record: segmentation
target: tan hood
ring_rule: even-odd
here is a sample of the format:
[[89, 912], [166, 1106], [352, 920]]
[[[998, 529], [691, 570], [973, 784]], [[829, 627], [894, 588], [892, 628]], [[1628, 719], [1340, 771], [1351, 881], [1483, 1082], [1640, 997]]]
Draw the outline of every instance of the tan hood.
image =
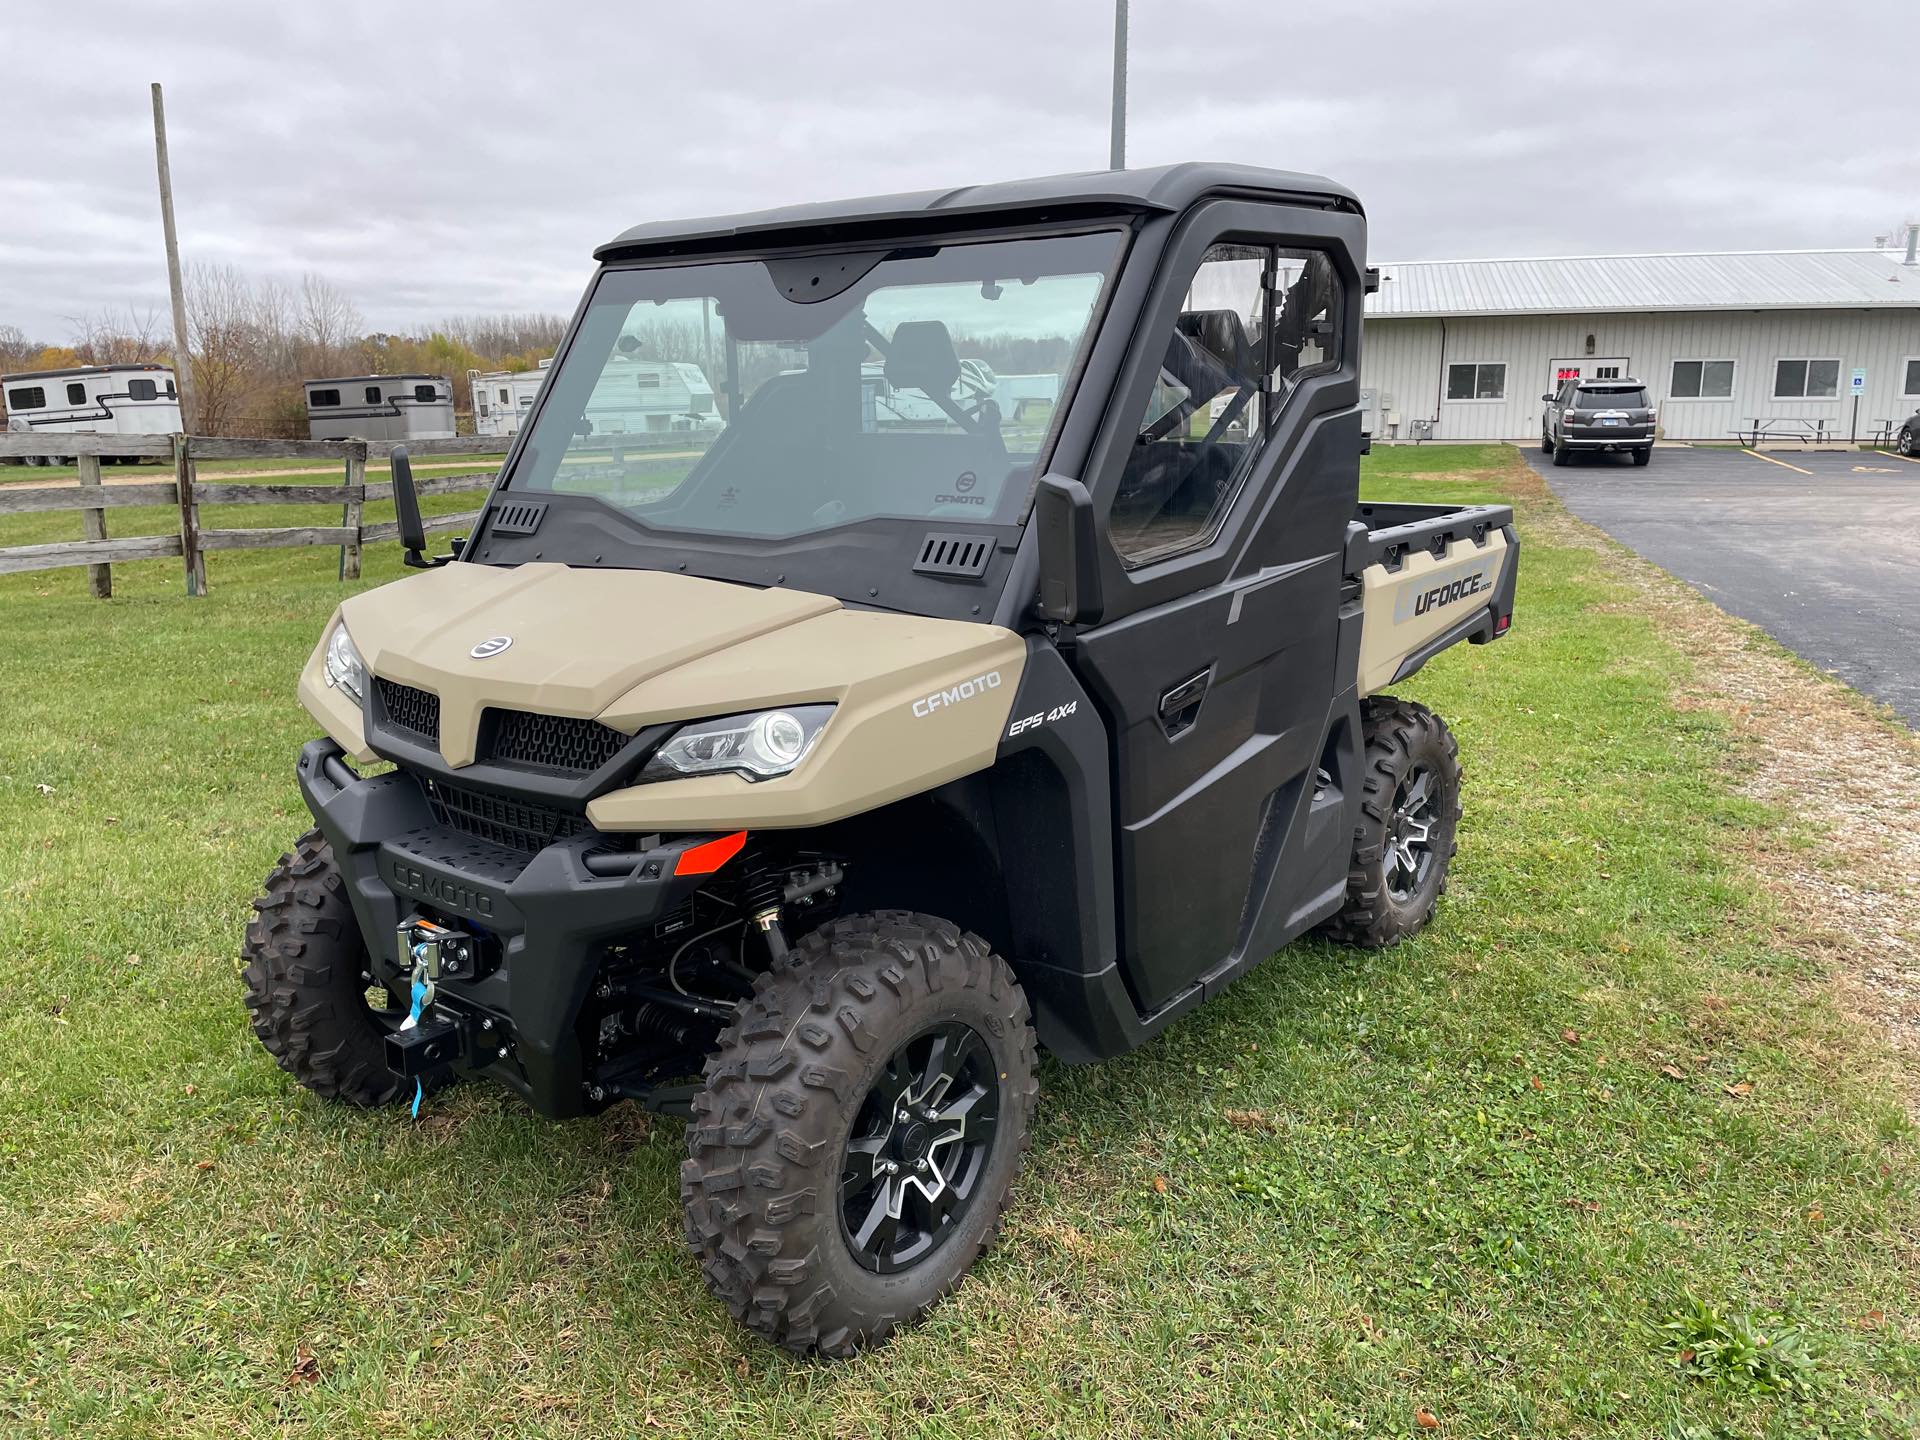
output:
[[[845, 609], [832, 597], [644, 571], [581, 569], [546, 563], [504, 568], [455, 563], [348, 599], [339, 611], [371, 672], [439, 695], [442, 757], [456, 768], [474, 761], [482, 710], [491, 706], [598, 720], [628, 734], [655, 722], [725, 715], [778, 704], [831, 700], [838, 708], [817, 747], [790, 777], [756, 783], [734, 776], [697, 777], [633, 787], [595, 800], [589, 816], [604, 829], [820, 824], [991, 765], [1017, 688], [1025, 647], [1017, 635], [995, 626]], [[324, 635], [301, 681], [301, 698], [336, 740], [361, 759], [369, 758], [357, 708], [323, 682]], [[472, 652], [504, 637], [511, 643], [484, 659]]]

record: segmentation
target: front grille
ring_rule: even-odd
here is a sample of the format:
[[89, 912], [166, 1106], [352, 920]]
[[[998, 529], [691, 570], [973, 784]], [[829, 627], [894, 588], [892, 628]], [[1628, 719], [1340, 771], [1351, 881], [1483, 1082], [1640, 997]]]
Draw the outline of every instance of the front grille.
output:
[[375, 681], [387, 719], [393, 726], [437, 743], [440, 730], [440, 698], [433, 693], [376, 676]]
[[533, 855], [556, 840], [581, 834], [591, 828], [583, 816], [536, 803], [504, 797], [455, 785], [429, 777], [420, 777], [436, 822], [502, 847]]
[[613, 759], [632, 737], [593, 720], [504, 709], [489, 710], [491, 739], [486, 748], [487, 759], [500, 763], [541, 767], [583, 774], [593, 772]]

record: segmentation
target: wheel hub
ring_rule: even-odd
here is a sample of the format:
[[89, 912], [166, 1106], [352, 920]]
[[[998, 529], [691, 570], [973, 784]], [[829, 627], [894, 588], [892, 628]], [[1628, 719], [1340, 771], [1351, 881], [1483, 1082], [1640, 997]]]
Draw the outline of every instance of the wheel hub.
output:
[[967, 1025], [955, 1021], [919, 1035], [895, 1051], [874, 1082], [848, 1142], [840, 1189], [843, 1232], [856, 1259], [865, 1267], [889, 1274], [917, 1263], [944, 1242], [971, 1202], [991, 1152], [1000, 1101], [999, 1076], [983, 1039]]
[[1433, 854], [1431, 839], [1436, 821], [1434, 775], [1427, 766], [1418, 766], [1410, 773], [1397, 792], [1395, 806], [1386, 828], [1385, 839], [1386, 882], [1390, 893], [1398, 900], [1404, 901], [1412, 897], [1422, 886], [1431, 870]]

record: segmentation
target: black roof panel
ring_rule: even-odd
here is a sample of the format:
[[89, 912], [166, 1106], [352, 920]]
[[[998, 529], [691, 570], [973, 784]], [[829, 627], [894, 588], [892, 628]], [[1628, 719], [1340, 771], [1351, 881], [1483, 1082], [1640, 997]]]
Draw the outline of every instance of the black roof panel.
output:
[[999, 214], [1032, 218], [1060, 212], [1077, 215], [1149, 211], [1179, 212], [1212, 191], [1256, 192], [1359, 210], [1358, 200], [1349, 189], [1321, 176], [1241, 165], [1189, 162], [1147, 169], [1094, 171], [974, 186], [796, 205], [728, 216], [643, 223], [593, 252], [601, 260], [728, 248], [724, 242], [736, 239], [780, 243], [829, 242], [837, 235], [901, 225], [925, 227], [929, 221]]
[[165, 364], [141, 362], [109, 365], [90, 365], [50, 370], [12, 373], [0, 376], [0, 384], [23, 380], [65, 378], [123, 372], [171, 371], [171, 367]]
[[451, 384], [449, 377], [440, 374], [401, 374], [358, 375], [335, 377], [322, 377], [304, 380], [303, 386], [347, 384], [353, 382], [427, 380]]

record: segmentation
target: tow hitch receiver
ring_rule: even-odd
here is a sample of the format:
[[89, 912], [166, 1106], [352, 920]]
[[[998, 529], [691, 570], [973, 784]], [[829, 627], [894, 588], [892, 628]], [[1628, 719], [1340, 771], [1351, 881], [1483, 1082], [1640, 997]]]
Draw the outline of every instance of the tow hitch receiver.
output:
[[385, 1039], [386, 1060], [390, 1069], [407, 1078], [422, 1078], [452, 1066], [460, 1057], [462, 1049], [461, 1027], [454, 1021], [442, 1018], [424, 1019], [415, 1027], [390, 1034]]
[[424, 1077], [461, 1062], [467, 1056], [473, 1039], [464, 1020], [433, 1009], [441, 979], [472, 979], [486, 972], [482, 938], [416, 915], [403, 920], [397, 928], [398, 954], [412, 976], [416, 1004], [407, 1022], [385, 1039], [387, 1064], [397, 1073], [408, 1078]]

